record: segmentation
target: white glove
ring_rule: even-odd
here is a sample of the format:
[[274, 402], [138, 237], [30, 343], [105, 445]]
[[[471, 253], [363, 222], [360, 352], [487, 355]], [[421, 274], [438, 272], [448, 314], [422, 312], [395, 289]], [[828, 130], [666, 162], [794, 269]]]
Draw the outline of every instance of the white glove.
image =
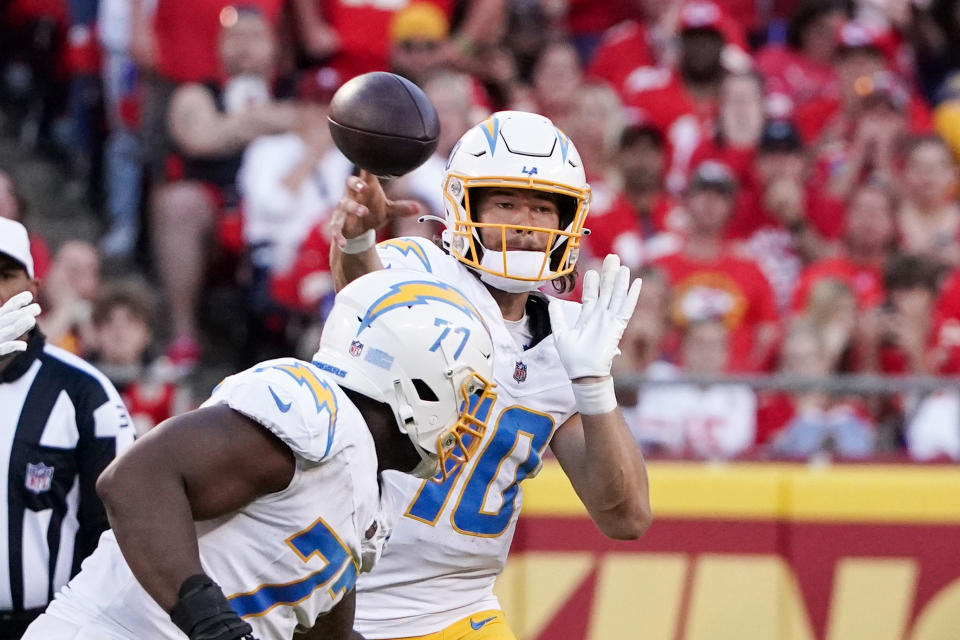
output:
[[25, 350], [28, 344], [19, 338], [32, 329], [36, 323], [36, 318], [40, 312], [40, 306], [35, 303], [31, 304], [33, 297], [32, 292], [26, 291], [14, 296], [0, 307], [0, 357]]
[[629, 268], [620, 265], [619, 256], [610, 254], [604, 259], [600, 275], [593, 269], [584, 274], [581, 312], [575, 326], [569, 329], [561, 306], [557, 301], [550, 302], [549, 309], [552, 331], [562, 364], [571, 380], [589, 376], [603, 377], [610, 375], [613, 357], [619, 354], [618, 344], [636, 306], [641, 286], [641, 279], [635, 279], [631, 285]]

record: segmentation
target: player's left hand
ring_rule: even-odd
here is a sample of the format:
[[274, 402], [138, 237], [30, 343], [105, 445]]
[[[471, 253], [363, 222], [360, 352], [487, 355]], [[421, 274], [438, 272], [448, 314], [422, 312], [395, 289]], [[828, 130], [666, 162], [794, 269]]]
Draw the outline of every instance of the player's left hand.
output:
[[553, 335], [561, 361], [570, 379], [574, 381], [587, 377], [606, 377], [610, 375], [613, 358], [619, 353], [618, 344], [637, 303], [641, 287], [641, 279], [636, 279], [630, 284], [630, 272], [626, 266], [621, 266], [619, 256], [610, 253], [604, 260], [599, 274], [593, 269], [584, 274], [581, 312], [574, 327], [568, 327], [561, 304], [555, 300], [550, 303], [549, 312]]
[[33, 303], [33, 294], [27, 290], [10, 298], [0, 308], [0, 357], [25, 350], [27, 346], [26, 342], [20, 339], [25, 334], [33, 328], [36, 323], [36, 317], [40, 312], [39, 304]]

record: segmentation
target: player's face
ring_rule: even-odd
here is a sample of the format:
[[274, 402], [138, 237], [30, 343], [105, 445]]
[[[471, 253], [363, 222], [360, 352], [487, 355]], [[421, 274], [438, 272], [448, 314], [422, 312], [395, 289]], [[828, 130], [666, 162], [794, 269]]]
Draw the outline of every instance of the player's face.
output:
[[[496, 188], [488, 191], [480, 197], [475, 218], [480, 223], [519, 225], [552, 229], [559, 229], [559, 212], [556, 204], [548, 195], [525, 189]], [[524, 229], [506, 229], [506, 247], [503, 246], [503, 236], [501, 227], [488, 227], [479, 229], [483, 246], [490, 250], [546, 250], [551, 234]]]
[[37, 292], [36, 281], [30, 278], [21, 264], [5, 255], [0, 254], [0, 306], [15, 295], [24, 291], [31, 291], [36, 298]]

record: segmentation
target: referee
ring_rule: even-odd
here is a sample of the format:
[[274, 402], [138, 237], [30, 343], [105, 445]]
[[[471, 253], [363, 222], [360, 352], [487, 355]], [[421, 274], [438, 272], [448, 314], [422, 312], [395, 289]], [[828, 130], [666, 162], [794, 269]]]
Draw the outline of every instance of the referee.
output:
[[[0, 640], [19, 640], [29, 623], [42, 612], [55, 593], [79, 570], [80, 562], [95, 549], [100, 533], [109, 527], [105, 511], [95, 492], [95, 480], [122, 448], [133, 442], [134, 430], [126, 410], [112, 384], [89, 364], [67, 352], [46, 344], [44, 335], [36, 327], [20, 337], [21, 342], [0, 342], [0, 351], [14, 351], [0, 357], [0, 493], [5, 503], [0, 509]], [[0, 218], [0, 306], [25, 290], [36, 296], [37, 288], [27, 234], [20, 223]], [[16, 323], [20, 298], [8, 304], [0, 318], [0, 331]]]

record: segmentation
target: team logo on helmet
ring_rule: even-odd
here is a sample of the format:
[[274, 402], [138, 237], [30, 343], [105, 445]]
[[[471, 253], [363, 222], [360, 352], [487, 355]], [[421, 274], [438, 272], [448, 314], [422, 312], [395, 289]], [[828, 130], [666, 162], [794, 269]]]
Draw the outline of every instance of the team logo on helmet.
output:
[[433, 301], [444, 303], [458, 309], [471, 319], [483, 323], [479, 311], [464, 296], [457, 288], [440, 282], [422, 281], [407, 281], [391, 285], [389, 291], [374, 302], [367, 310], [357, 331], [357, 336], [375, 320], [393, 309], [423, 304]]

